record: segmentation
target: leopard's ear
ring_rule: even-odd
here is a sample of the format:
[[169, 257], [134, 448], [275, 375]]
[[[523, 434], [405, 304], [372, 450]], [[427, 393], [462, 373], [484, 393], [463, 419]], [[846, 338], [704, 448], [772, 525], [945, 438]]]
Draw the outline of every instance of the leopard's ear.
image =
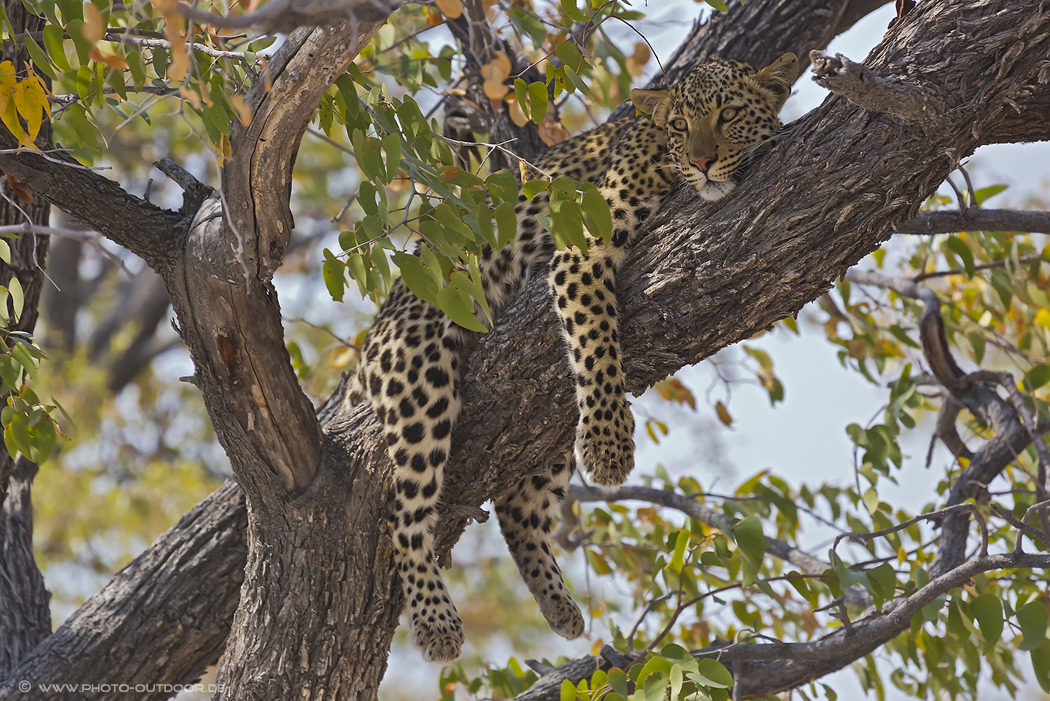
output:
[[755, 79], [759, 85], [773, 92], [776, 97], [776, 111], [778, 112], [790, 95], [791, 87], [798, 73], [798, 58], [792, 53], [787, 53], [782, 56], [756, 74]]
[[663, 127], [666, 122], [668, 113], [671, 107], [671, 102], [668, 91], [632, 89], [631, 94], [631, 100], [640, 111], [651, 116], [655, 124], [659, 127]]

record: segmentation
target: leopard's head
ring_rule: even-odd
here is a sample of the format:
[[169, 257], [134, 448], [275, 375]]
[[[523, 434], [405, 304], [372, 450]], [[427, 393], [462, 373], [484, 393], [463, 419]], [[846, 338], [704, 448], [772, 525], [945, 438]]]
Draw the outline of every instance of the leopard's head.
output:
[[776, 134], [782, 125], [777, 115], [790, 94], [791, 85], [798, 72], [798, 60], [794, 54], [787, 53], [759, 72], [745, 62], [715, 58], [695, 68], [669, 91], [631, 90], [632, 101], [642, 112], [651, 115], [653, 122], [664, 129], [671, 162], [706, 200], [719, 200], [733, 190], [753, 147]]

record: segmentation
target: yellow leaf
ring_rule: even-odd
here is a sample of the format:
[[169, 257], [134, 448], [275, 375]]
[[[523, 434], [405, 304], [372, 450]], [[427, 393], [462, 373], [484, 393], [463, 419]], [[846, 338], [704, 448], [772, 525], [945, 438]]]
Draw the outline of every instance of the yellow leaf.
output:
[[436, 0], [436, 4], [439, 10], [447, 17], [451, 19], [456, 19], [460, 17], [463, 9], [460, 0]]
[[224, 166], [232, 160], [232, 147], [228, 138], [224, 133], [221, 139], [221, 144], [223, 159], [223, 164]]
[[723, 402], [718, 401], [715, 407], [716, 413], [720, 421], [727, 426], [731, 426], [733, 420]]
[[1036, 313], [1034, 319], [1035, 323], [1047, 328], [1050, 328], [1050, 311], [1045, 308], [1041, 308]]
[[94, 44], [101, 40], [104, 34], [104, 28], [101, 14], [97, 7], [91, 3], [86, 3], [83, 8], [84, 20], [84, 24], [82, 30], [83, 35], [86, 40]]
[[16, 71], [11, 61], [0, 62], [0, 88], [1, 86], [9, 97], [12, 93], [17, 82]]
[[[26, 121], [26, 145], [35, 149], [34, 141], [40, 130], [43, 118], [44, 109], [40, 102], [39, 88], [33, 85], [29, 79], [17, 84], [13, 92], [12, 98], [17, 111]], [[46, 95], [44, 101], [46, 102]]]
[[0, 91], [0, 119], [3, 123], [17, 139], [22, 146], [26, 146], [33, 147], [30, 143], [19, 121], [14, 101], [9, 93]]

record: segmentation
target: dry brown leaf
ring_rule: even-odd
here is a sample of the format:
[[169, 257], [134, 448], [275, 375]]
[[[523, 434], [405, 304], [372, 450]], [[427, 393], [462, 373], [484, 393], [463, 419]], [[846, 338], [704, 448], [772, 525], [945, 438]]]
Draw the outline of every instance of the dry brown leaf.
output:
[[101, 40], [104, 34], [104, 28], [101, 13], [92, 3], [86, 3], [83, 8], [84, 20], [84, 24], [82, 30], [84, 38], [93, 44]]
[[528, 123], [529, 119], [521, 109], [517, 99], [513, 96], [508, 95], [506, 98], [506, 102], [508, 106], [509, 114], [512, 121], [516, 126], [521, 127]]
[[427, 15], [427, 20], [428, 26], [433, 27], [438, 26], [444, 23], [444, 18], [440, 13], [431, 11]]
[[229, 101], [238, 113], [238, 119], [243, 126], [246, 127], [250, 126], [252, 122], [252, 113], [250, 109], [246, 104], [241, 96], [235, 95], [229, 97]]
[[441, 13], [451, 19], [458, 19], [462, 14], [462, 5], [460, 0], [436, 0], [436, 4]]
[[500, 82], [504, 81], [509, 75], [512, 68], [511, 61], [504, 52], [497, 52], [489, 63], [485, 64], [481, 69], [481, 76], [487, 80], [496, 80]]
[[549, 147], [568, 139], [570, 135], [557, 118], [557, 110], [554, 101], [552, 100], [548, 102], [547, 111], [543, 120], [538, 126], [538, 132], [540, 137]]
[[486, 96], [493, 101], [500, 101], [509, 92], [509, 87], [502, 82], [502, 80], [488, 79], [483, 83], [483, 90]]
[[637, 42], [634, 48], [634, 53], [625, 59], [625, 64], [629, 74], [636, 77], [642, 75], [645, 64], [651, 59], [651, 52], [647, 44], [643, 42]]
[[125, 70], [129, 68], [127, 61], [122, 57], [115, 55], [103, 55], [98, 48], [94, 48], [89, 51], [89, 58], [110, 68], [121, 70]]
[[202, 103], [200, 95], [196, 90], [182, 85], [179, 90], [181, 96], [192, 104], [195, 108], [199, 109]]
[[7, 182], [10, 188], [15, 192], [22, 203], [31, 204], [34, 202], [34, 197], [32, 191], [23, 183], [15, 181], [13, 177], [9, 175], [7, 177]]

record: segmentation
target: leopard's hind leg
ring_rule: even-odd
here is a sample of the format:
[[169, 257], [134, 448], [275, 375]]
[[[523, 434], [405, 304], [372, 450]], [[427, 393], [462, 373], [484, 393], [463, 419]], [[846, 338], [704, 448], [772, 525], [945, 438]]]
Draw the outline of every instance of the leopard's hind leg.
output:
[[501, 499], [496, 503], [496, 511], [502, 533], [520, 573], [553, 631], [568, 639], [578, 638], [584, 631], [584, 620], [565, 583], [559, 567], [552, 554], [550, 536], [553, 517], [566, 493], [571, 476], [575, 468], [575, 459], [571, 455], [552, 463], [544, 474], [525, 477]]
[[458, 658], [463, 640], [461, 620], [443, 582], [434, 555], [434, 533], [445, 465], [449, 455], [451, 430], [459, 410], [459, 398], [456, 384], [461, 329], [453, 325], [439, 309], [417, 298], [399, 280], [377, 318], [365, 351], [367, 390], [379, 421], [384, 425], [388, 452], [395, 465], [396, 501], [393, 515], [396, 558], [410, 619], [412, 639], [428, 660], [443, 662]]

